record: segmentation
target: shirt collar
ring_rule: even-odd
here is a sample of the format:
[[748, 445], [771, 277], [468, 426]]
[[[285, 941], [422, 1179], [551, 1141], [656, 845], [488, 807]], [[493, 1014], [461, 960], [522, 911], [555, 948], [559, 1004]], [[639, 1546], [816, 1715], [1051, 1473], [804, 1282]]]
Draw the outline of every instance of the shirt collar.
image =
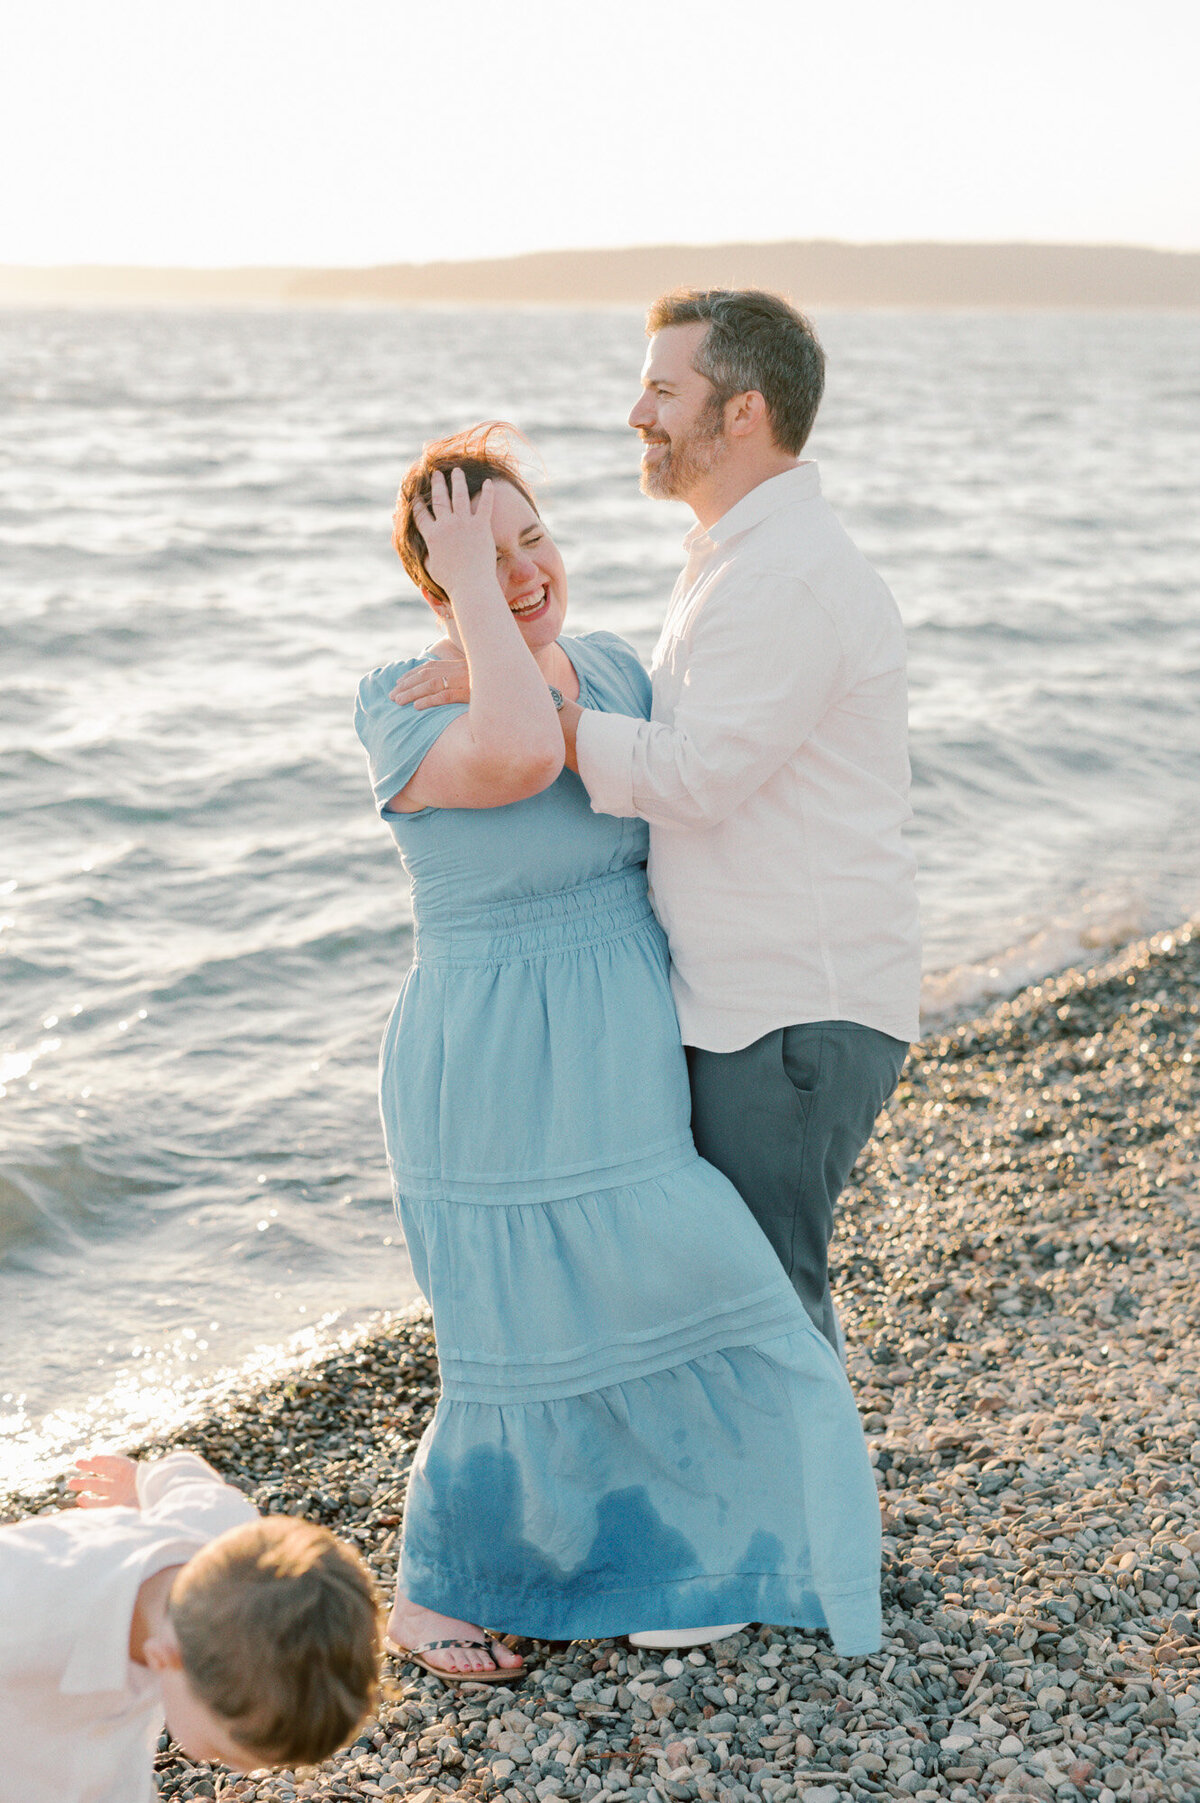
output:
[[703, 538], [715, 546], [720, 546], [730, 538], [755, 526], [784, 507], [820, 494], [820, 480], [817, 463], [810, 460], [758, 484], [707, 529], [697, 523], [685, 537], [684, 546], [689, 551]]

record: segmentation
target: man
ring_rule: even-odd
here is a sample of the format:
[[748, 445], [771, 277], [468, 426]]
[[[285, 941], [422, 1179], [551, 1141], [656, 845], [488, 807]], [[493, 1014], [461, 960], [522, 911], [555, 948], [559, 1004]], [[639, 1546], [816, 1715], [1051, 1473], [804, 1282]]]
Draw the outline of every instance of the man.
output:
[[568, 752], [596, 811], [649, 821], [651, 897], [670, 942], [675, 994], [693, 1089], [693, 1129], [699, 1151], [734, 1182], [772, 1242], [815, 1325], [842, 1350], [826, 1267], [836, 1202], [918, 1031], [920, 953], [913, 859], [901, 836], [909, 816], [904, 637], [893, 599], [822, 500], [816, 463], [800, 460], [823, 391], [824, 355], [810, 324], [779, 297], [751, 290], [667, 294], [650, 309], [642, 395], [628, 418], [643, 440], [641, 487], [649, 496], [685, 500], [697, 518], [654, 659], [651, 722], [562, 705]]

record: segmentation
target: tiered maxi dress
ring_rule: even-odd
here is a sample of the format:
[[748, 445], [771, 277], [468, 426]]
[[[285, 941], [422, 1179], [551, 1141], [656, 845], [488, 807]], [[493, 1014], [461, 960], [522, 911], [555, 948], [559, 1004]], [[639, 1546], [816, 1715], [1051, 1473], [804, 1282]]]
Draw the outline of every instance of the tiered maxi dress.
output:
[[[668, 950], [647, 898], [645, 824], [592, 813], [581, 781], [567, 770], [541, 795], [503, 807], [390, 813], [386, 807], [462, 707], [400, 708], [388, 693], [416, 659], [374, 670], [360, 685], [355, 723], [369, 756], [375, 797], [412, 880], [414, 958], [383, 1038], [380, 1106], [395, 1200], [418, 1282], [433, 1310], [443, 1394], [411, 1468], [400, 1577], [411, 1600], [453, 1617], [539, 1638], [572, 1639], [746, 1619], [828, 1630], [842, 1655], [869, 1653], [880, 1646], [880, 1522], [877, 1496], [852, 1395], [837, 1356], [809, 1321], [767, 1240], [734, 1188], [693, 1149], [685, 1061], [668, 983]], [[650, 684], [630, 647], [610, 633], [561, 640], [580, 678], [582, 705], [647, 717]]]

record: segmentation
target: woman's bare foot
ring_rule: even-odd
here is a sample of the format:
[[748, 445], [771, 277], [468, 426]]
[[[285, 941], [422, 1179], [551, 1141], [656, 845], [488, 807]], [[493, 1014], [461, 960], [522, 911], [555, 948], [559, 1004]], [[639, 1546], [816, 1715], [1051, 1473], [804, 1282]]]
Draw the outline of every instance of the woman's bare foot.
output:
[[[394, 1647], [408, 1649], [423, 1647], [434, 1641], [455, 1640], [483, 1642], [488, 1636], [475, 1624], [447, 1617], [412, 1603], [398, 1590], [386, 1629], [386, 1640]], [[523, 1669], [523, 1660], [502, 1642], [493, 1640], [490, 1645], [439, 1647], [422, 1654], [422, 1660], [429, 1668], [456, 1675], [471, 1672], [492, 1673], [498, 1668], [518, 1675]]]

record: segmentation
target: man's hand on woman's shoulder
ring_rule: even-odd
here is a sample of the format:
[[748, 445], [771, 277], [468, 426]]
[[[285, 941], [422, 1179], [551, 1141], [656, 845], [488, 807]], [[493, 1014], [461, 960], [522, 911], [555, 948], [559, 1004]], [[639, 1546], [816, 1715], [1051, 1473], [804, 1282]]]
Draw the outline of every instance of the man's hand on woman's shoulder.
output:
[[468, 667], [465, 657], [434, 657], [406, 673], [390, 692], [390, 699], [399, 705], [410, 705], [420, 709], [456, 703], [465, 704], [470, 700], [470, 684]]

